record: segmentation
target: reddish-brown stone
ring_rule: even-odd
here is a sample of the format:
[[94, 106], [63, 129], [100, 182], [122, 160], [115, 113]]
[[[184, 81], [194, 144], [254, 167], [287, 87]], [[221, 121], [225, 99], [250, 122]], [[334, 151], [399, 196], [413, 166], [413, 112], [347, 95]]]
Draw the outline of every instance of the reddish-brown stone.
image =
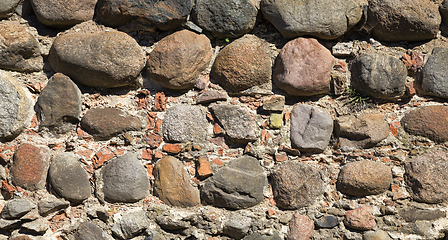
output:
[[289, 224], [289, 228], [286, 240], [306, 240], [311, 238], [313, 234], [314, 228], [314, 221], [309, 218], [309, 217], [297, 213], [295, 214], [294, 214], [292, 219]]
[[114, 155], [111, 150], [107, 148], [104, 148], [99, 151], [99, 153], [98, 151], [92, 159], [93, 165], [95, 169], [99, 168], [100, 167], [107, 161], [111, 159]]
[[198, 164], [197, 171], [199, 177], [204, 178], [213, 174], [213, 171], [212, 173], [210, 162], [209, 162], [207, 157], [201, 156], [200, 156], [197, 161]]
[[157, 92], [155, 96], [154, 105], [152, 110], [155, 111], [165, 111], [166, 109], [167, 98], [165, 96], [164, 92]]
[[372, 215], [373, 209], [371, 206], [361, 206], [363, 207], [355, 208], [357, 209], [347, 211], [345, 216], [344, 223], [346, 226], [357, 230], [369, 230], [375, 227], [376, 225], [375, 218], [373, 214]]
[[159, 147], [163, 140], [161, 136], [157, 134], [151, 133], [152, 132], [145, 134], [144, 139], [143, 139], [146, 144], [148, 144], [151, 149], [154, 149]]
[[168, 153], [175, 154], [179, 153], [182, 149], [181, 148], [181, 144], [177, 144], [165, 143], [167, 144], [163, 145], [162, 150]]
[[10, 172], [13, 185], [19, 186], [27, 190], [33, 191], [45, 188], [45, 183], [50, 161], [49, 149], [46, 147], [38, 147], [27, 143], [23, 143], [25, 144], [21, 144], [14, 154], [12, 167]]
[[448, 106], [442, 106], [427, 106], [421, 107], [408, 113], [402, 118], [401, 123], [405, 131], [411, 134], [426, 137], [434, 141], [439, 142], [443, 142], [448, 141]]

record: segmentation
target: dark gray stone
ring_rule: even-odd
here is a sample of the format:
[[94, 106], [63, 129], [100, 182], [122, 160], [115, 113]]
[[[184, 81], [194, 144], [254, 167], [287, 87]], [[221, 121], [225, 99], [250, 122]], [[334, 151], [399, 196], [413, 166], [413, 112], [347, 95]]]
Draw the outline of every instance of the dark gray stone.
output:
[[71, 202], [78, 203], [90, 197], [91, 193], [89, 177], [88, 173], [84, 169], [79, 161], [80, 157], [79, 157], [73, 153], [65, 152], [54, 157], [51, 163], [49, 170], [49, 180], [53, 189], [55, 190], [57, 194]]
[[97, 139], [102, 140], [108, 139], [121, 133], [128, 131], [136, 131], [142, 129], [142, 124], [140, 120], [136, 117], [132, 116], [128, 114], [122, 110], [117, 108], [104, 108], [99, 107], [92, 109], [88, 110], [87, 112], [81, 120], [81, 127], [87, 132], [92, 135]]
[[341, 170], [338, 177], [337, 186], [338, 190], [343, 193], [348, 195], [355, 196], [359, 196], [374, 195], [382, 193], [387, 190], [388, 190], [392, 181], [392, 173], [390, 167], [380, 162], [363, 160], [346, 164]]
[[400, 60], [392, 56], [380, 53], [365, 53], [360, 55], [351, 62], [351, 83], [354, 89], [359, 93], [368, 95], [375, 98], [392, 100], [401, 97], [405, 94], [406, 86], [407, 69], [404, 63]]
[[60, 73], [56, 73], [49, 81], [45, 88], [42, 91], [39, 96], [36, 106], [37, 113], [40, 123], [40, 127], [49, 128], [56, 131], [56, 132], [63, 133], [73, 130], [76, 124], [78, 123], [81, 112], [81, 92], [70, 78]]
[[25, 199], [13, 199], [8, 201], [7, 201], [1, 212], [1, 217], [5, 219], [17, 219], [23, 216], [35, 208], [37, 208], [35, 204]]
[[67, 208], [70, 204], [69, 202], [61, 199], [59, 199], [52, 195], [49, 195], [48, 198], [42, 199], [38, 202], [38, 211], [41, 216], [45, 216], [49, 214], [57, 211], [64, 208]]
[[172, 142], [197, 142], [199, 143], [207, 141], [210, 137], [207, 130], [209, 124], [206, 118], [206, 112], [204, 107], [198, 106], [194, 106], [186, 104], [178, 104], [167, 109], [165, 116], [162, 123], [162, 134], [165, 141]]
[[246, 235], [250, 228], [252, 223], [252, 219], [251, 218], [239, 215], [233, 215], [231, 219], [226, 222], [223, 229], [223, 234], [224, 234], [234, 239], [241, 239]]
[[438, 5], [432, 1], [428, 0], [415, 1], [411, 0], [402, 0], [398, 1], [394, 0], [369, 0], [369, 4], [367, 17], [368, 23], [371, 27], [367, 26], [367, 28], [372, 28], [371, 31], [376, 40], [393, 42], [404, 41], [420, 41], [435, 38], [438, 32], [441, 21], [441, 17], [438, 10]]
[[11, 140], [21, 133], [28, 124], [28, 119], [30, 111], [31, 101], [26, 95], [23, 89], [15, 80], [10, 74], [4, 71], [0, 71], [0, 140]]
[[448, 177], [445, 170], [448, 169], [448, 157], [446, 152], [438, 151], [439, 152], [425, 154], [412, 158], [411, 160], [405, 163], [405, 181], [412, 190], [412, 196], [414, 201], [429, 203], [438, 203], [442, 202], [448, 198]]
[[271, 178], [274, 197], [278, 207], [286, 209], [296, 209], [310, 205], [316, 200], [316, 198], [324, 193], [324, 182], [322, 178], [321, 173], [313, 168], [308, 164], [300, 162], [286, 162], [277, 167], [274, 171]]
[[339, 225], [339, 221], [337, 217], [330, 215], [328, 216], [326, 216], [319, 219], [315, 222], [318, 227], [323, 228], [332, 228]]
[[421, 71], [422, 90], [431, 95], [443, 98], [448, 98], [448, 67], [444, 62], [448, 57], [448, 48], [443, 48], [437, 47], [433, 49], [433, 51], [428, 60], [424, 66]]
[[33, 72], [43, 70], [43, 57], [42, 59], [39, 43], [33, 35], [27, 31], [24, 27], [17, 23], [2, 22], [0, 25], [0, 68], [24, 72]]
[[230, 139], [232, 141], [239, 143], [244, 143], [257, 140], [257, 136], [255, 130], [255, 118], [254, 114], [247, 109], [239, 106], [228, 104], [218, 104], [211, 106], [214, 114], [223, 127], [226, 134]]
[[4, 0], [0, 2], [0, 19], [5, 18], [11, 16], [14, 12], [14, 11], [19, 4], [20, 2], [20, 0]]
[[247, 156], [243, 156], [243, 157], [233, 160], [228, 164], [217, 172], [211, 177], [204, 181], [204, 184], [201, 190], [201, 199], [205, 202], [218, 207], [223, 207], [233, 209], [242, 209], [254, 206], [263, 200], [263, 188], [267, 180], [263, 172], [263, 169], [257, 159]]
[[73, 26], [79, 23], [93, 19], [95, 7], [97, 0], [64, 1], [54, 0], [31, 0], [32, 6], [37, 18], [42, 24], [53, 27], [65, 28]]
[[136, 20], [144, 25], [149, 25], [154, 26], [164, 31], [175, 29], [179, 27], [185, 22], [193, 7], [193, 0], [169, 0], [157, 1], [135, 0], [99, 0], [97, 6], [97, 14], [101, 22], [114, 27], [122, 25], [132, 20]]
[[196, 2], [192, 15], [196, 24], [205, 30], [211, 32], [213, 36], [220, 38], [236, 38], [251, 31], [255, 26], [258, 9], [248, 0], [225, 0], [221, 1], [207, 0], [200, 0]]
[[399, 211], [399, 215], [407, 222], [414, 222], [418, 220], [434, 221], [440, 218], [446, 217], [446, 213], [437, 209], [420, 209], [413, 207], [406, 207], [408, 208], [404, 208]]
[[62, 73], [70, 77], [73, 81], [90, 87], [113, 88], [126, 86], [135, 84], [135, 80], [145, 66], [145, 54], [135, 40], [125, 33], [113, 30], [109, 31], [97, 32], [91, 33], [87, 32], [72, 32], [60, 35], [55, 39], [50, 50], [49, 61], [54, 71]]
[[109, 239], [105, 236], [107, 236], [107, 234], [103, 232], [104, 231], [95, 224], [90, 222], [86, 222], [81, 224], [78, 228], [78, 229], [74, 235], [74, 239], [77, 240], [104, 240]]
[[278, 232], [275, 232], [271, 235], [264, 235], [260, 233], [254, 233], [247, 236], [242, 239], [244, 240], [279, 240], [283, 239], [279, 236]]
[[98, 191], [104, 194], [104, 196], [98, 196], [110, 202], [136, 202], [148, 196], [150, 185], [148, 176], [146, 171], [142, 164], [138, 160], [134, 153], [128, 153], [108, 161], [107, 165], [102, 167], [101, 174], [101, 180], [97, 182]]
[[175, 212], [171, 211], [167, 211], [169, 212], [164, 212], [156, 217], [156, 221], [157, 223], [162, 229], [170, 231], [173, 230], [179, 230], [186, 229], [190, 226], [189, 221], [178, 215]]
[[291, 39], [299, 36], [310, 35], [318, 38], [327, 39], [334, 39], [340, 37], [361, 20], [362, 14], [362, 6], [353, 0], [324, 0], [320, 1], [272, 0], [261, 0], [261, 9], [264, 15], [280, 32], [286, 38]]
[[331, 116], [318, 108], [313, 106], [302, 104], [298, 104], [293, 107], [291, 114], [291, 129], [290, 127], [291, 142], [292, 146], [304, 152], [320, 152], [324, 150], [329, 143], [333, 129], [333, 121]]
[[137, 208], [123, 214], [118, 222], [116, 221], [111, 230], [115, 235], [122, 239], [127, 239], [131, 238], [144, 230], [149, 224], [149, 220], [146, 214], [146, 211], [141, 208]]

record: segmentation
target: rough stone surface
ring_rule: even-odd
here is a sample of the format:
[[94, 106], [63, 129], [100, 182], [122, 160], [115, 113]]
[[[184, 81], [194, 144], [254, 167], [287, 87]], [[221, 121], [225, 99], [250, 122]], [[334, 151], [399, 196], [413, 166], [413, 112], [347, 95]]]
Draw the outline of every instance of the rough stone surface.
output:
[[21, 227], [22, 229], [26, 229], [28, 231], [33, 232], [31, 233], [44, 234], [49, 228], [49, 223], [46, 219], [40, 218], [33, 221], [24, 223]]
[[146, 214], [146, 211], [141, 208], [137, 208], [123, 214], [119, 220], [115, 222], [111, 230], [116, 235], [122, 239], [129, 239], [138, 234], [148, 226], [149, 222], [148, 218]]
[[22, 143], [14, 153], [12, 166], [10, 170], [10, 174], [13, 185], [19, 186], [27, 190], [31, 191], [45, 189], [46, 182], [48, 169], [50, 164], [50, 151], [47, 147], [43, 146], [35, 146], [31, 144], [27, 143]]
[[293, 107], [291, 114], [291, 127], [290, 131], [291, 143], [293, 147], [305, 152], [322, 151], [326, 148], [329, 143], [333, 129], [333, 121], [331, 116], [318, 108], [313, 106], [302, 104], [298, 104]]
[[314, 230], [314, 222], [308, 217], [307, 216], [297, 213], [293, 215], [292, 219], [289, 223], [289, 228], [288, 233], [286, 237], [286, 240], [307, 240], [311, 238], [313, 234]]
[[20, 1], [21, 0], [3, 0], [0, 4], [0, 19], [8, 17], [13, 14], [14, 11], [17, 6], [19, 5]]
[[437, 152], [426, 154], [412, 158], [411, 160], [405, 163], [405, 176], [406, 182], [413, 192], [412, 196], [414, 200], [427, 203], [439, 203], [447, 199], [448, 199], [448, 178], [445, 172], [448, 167], [448, 158], [447, 153], [440, 151]]
[[339, 117], [336, 121], [335, 132], [339, 139], [340, 148], [344, 151], [352, 151], [350, 150], [372, 147], [384, 139], [389, 135], [390, 129], [389, 124], [385, 120], [383, 114], [361, 114], [359, 115], [352, 115]]
[[263, 187], [267, 181], [262, 168], [259, 163], [254, 157], [244, 156], [232, 161], [222, 168], [211, 177], [205, 180], [201, 192], [201, 200], [218, 207], [223, 207], [233, 209], [242, 209], [254, 206], [263, 200]]
[[213, 36], [220, 38], [235, 38], [251, 31], [255, 26], [258, 9], [248, 0], [239, 1], [235, 0], [214, 1], [212, 0], [201, 0], [196, 2], [192, 15], [196, 23], [202, 28], [212, 33]]
[[448, 48], [443, 48], [437, 47], [433, 49], [432, 53], [421, 71], [422, 90], [431, 95], [443, 98], [448, 98], [448, 66], [442, 62], [448, 58]]
[[38, 211], [41, 216], [45, 216], [49, 214], [64, 208], [67, 208], [70, 204], [71, 203], [62, 199], [59, 199], [52, 195], [49, 195], [49, 197], [44, 199], [42, 199], [38, 202], [37, 207], [38, 205]]
[[344, 223], [347, 227], [358, 230], [362, 230], [363, 231], [373, 229], [376, 225], [375, 217], [372, 213], [374, 209], [370, 206], [361, 206], [363, 207], [355, 208], [357, 209], [347, 211], [345, 216]]
[[241, 239], [246, 235], [249, 230], [252, 223], [252, 219], [248, 217], [235, 215], [237, 216], [233, 216], [230, 220], [226, 222], [223, 229], [223, 233], [228, 236], [234, 239]]
[[313, 203], [316, 199], [318, 197], [324, 193], [324, 182], [322, 178], [321, 173], [314, 169], [309, 165], [305, 163], [295, 162], [285, 162], [276, 169], [271, 176], [274, 198], [278, 206], [285, 209], [296, 209], [307, 206]]
[[212, 51], [210, 41], [205, 35], [200, 35], [187, 30], [183, 30], [172, 34], [160, 40], [155, 48], [149, 55], [147, 62], [147, 71], [149, 78], [164, 87], [169, 89], [180, 90], [193, 88], [199, 76], [208, 66], [212, 56]]
[[399, 211], [399, 215], [407, 222], [412, 222], [424, 220], [427, 221], [434, 221], [438, 219], [446, 217], [446, 213], [437, 209], [420, 209], [413, 207], [408, 207], [410, 208], [405, 208]]
[[89, 222], [85, 222], [80, 225], [74, 236], [74, 240], [106, 240], [106, 233], [104, 233], [102, 229], [97, 226], [96, 224]]
[[214, 114], [223, 127], [227, 136], [234, 142], [244, 142], [253, 141], [257, 139], [255, 128], [254, 120], [255, 118], [254, 114], [247, 109], [242, 107], [237, 106], [228, 104], [218, 104], [211, 106], [211, 108]]
[[204, 104], [217, 101], [225, 101], [228, 99], [228, 95], [227, 93], [223, 91], [211, 90], [207, 90], [199, 95], [195, 102], [198, 104]]
[[329, 50], [319, 43], [316, 39], [309, 38], [298, 38], [288, 42], [282, 49], [277, 57], [273, 72], [273, 81], [277, 87], [287, 92], [288, 94], [296, 96], [309, 96], [329, 93], [330, 89], [331, 70], [334, 63], [334, 59]]
[[89, 33], [77, 32], [59, 35], [54, 41], [50, 50], [49, 61], [54, 71], [63, 73], [76, 82], [91, 87], [113, 88], [127, 86], [135, 83], [135, 79], [139, 75], [145, 64], [145, 55], [143, 51], [133, 38], [124, 33], [116, 31], [107, 31], [109, 32]]
[[193, 0], [171, 0], [155, 1], [133, 0], [98, 0], [97, 13], [100, 21], [106, 24], [114, 27], [122, 25], [134, 19], [143, 24], [153, 26], [165, 31], [175, 29], [181, 26], [185, 22], [193, 7]]
[[72, 202], [78, 203], [90, 197], [91, 193], [90, 187], [89, 176], [82, 166], [79, 161], [79, 157], [72, 153], [62, 153], [53, 158], [51, 163], [49, 171], [49, 180], [53, 189], [61, 196], [68, 200]]
[[0, 68], [25, 72], [33, 72], [43, 70], [43, 57], [42, 59], [39, 43], [34, 36], [30, 33], [22, 26], [16, 23], [1, 22], [0, 25]]
[[278, 232], [275, 232], [271, 235], [264, 235], [260, 233], [255, 233], [248, 235], [242, 239], [245, 240], [279, 240], [283, 239], [279, 236]]
[[368, 14], [367, 18], [372, 29], [371, 30], [372, 34], [379, 40], [384, 41], [420, 41], [430, 39], [436, 37], [441, 21], [441, 17], [439, 13], [438, 6], [429, 0], [424, 0], [416, 2], [411, 0], [402, 0], [398, 1], [392, 0], [369, 0]]
[[384, 231], [381, 230], [377, 231], [369, 231], [364, 233], [362, 239], [365, 240], [391, 240], [390, 236]]
[[30, 112], [31, 100], [28, 98], [23, 89], [10, 74], [4, 71], [0, 71], [0, 140], [11, 140], [21, 133], [28, 124], [29, 112]]
[[403, 96], [406, 89], [406, 83], [407, 69], [404, 63], [397, 58], [381, 53], [366, 53], [360, 55], [351, 62], [351, 83], [354, 89], [359, 93], [368, 95], [375, 98], [392, 100]]
[[401, 124], [406, 132], [410, 134], [415, 135], [426, 137], [434, 141], [439, 142], [443, 142], [448, 141], [448, 106], [424, 106], [411, 111], [404, 116], [401, 120]]
[[179, 104], [167, 109], [166, 114], [162, 123], [162, 134], [165, 141], [172, 142], [196, 142], [200, 143], [208, 140], [209, 138], [208, 130], [207, 129], [209, 125], [206, 118], [206, 113], [204, 108], [199, 106], [193, 106], [185, 104]]
[[362, 6], [355, 1], [349, 0], [340, 0], [334, 1], [330, 0], [312, 1], [274, 0], [261, 0], [261, 9], [264, 15], [280, 32], [284, 37], [290, 39], [306, 35], [310, 35], [318, 38], [327, 39], [334, 39], [340, 37], [361, 20], [362, 14]]
[[184, 168], [184, 165], [177, 159], [173, 157], [165, 157], [158, 161], [154, 169], [154, 179], [155, 177], [154, 190], [155, 194], [164, 202], [172, 206], [187, 207], [195, 206], [200, 204], [200, 195], [199, 190], [190, 184], [190, 176]]
[[222, 86], [232, 91], [237, 92], [245, 90], [255, 86], [259, 86], [267, 83], [271, 81], [272, 70], [271, 69], [272, 63], [271, 58], [269, 55], [269, 44], [265, 41], [253, 35], [246, 35], [229, 44], [220, 51], [213, 64], [211, 72], [211, 76]]
[[38, 20], [42, 23], [48, 26], [55, 27], [59, 27], [64, 28], [73, 26], [79, 23], [93, 19], [95, 7], [97, 0], [68, 1], [49, 0], [31, 0], [32, 6]]
[[285, 96], [281, 95], [271, 95], [273, 96], [269, 96], [263, 99], [263, 110], [268, 111], [278, 111], [280, 112], [284, 110], [285, 102]]
[[341, 170], [338, 177], [337, 187], [339, 191], [345, 194], [353, 196], [359, 196], [374, 195], [379, 194], [385, 191], [389, 188], [392, 181], [392, 173], [390, 167], [380, 162], [368, 161], [364, 160], [349, 163], [344, 166]]
[[17, 219], [23, 216], [27, 213], [31, 211], [33, 209], [37, 206], [28, 200], [24, 199], [13, 199], [8, 201], [7, 201], [0, 213], [2, 218], [7, 219]]
[[323, 217], [316, 221], [316, 225], [321, 228], [331, 228], [335, 227], [339, 225], [339, 221], [338, 218], [332, 215], [327, 216]]
[[57, 132], [67, 132], [73, 130], [74, 125], [78, 123], [81, 112], [81, 92], [70, 78], [60, 73], [56, 73], [50, 80], [39, 96], [36, 106], [37, 110], [37, 114], [40, 121], [40, 127], [53, 129]]
[[128, 153], [111, 160], [101, 170], [102, 178], [97, 185], [100, 189], [98, 190], [103, 192], [105, 200], [111, 202], [136, 202], [146, 197], [149, 193], [150, 184], [146, 170], [138, 160], [135, 155], [131, 153]]
[[134, 131], [142, 129], [142, 124], [138, 118], [130, 115], [126, 113], [122, 110], [117, 108], [105, 108], [97, 107], [99, 108], [90, 109], [84, 116], [81, 121], [81, 127], [86, 131], [93, 136], [98, 139], [108, 139], [121, 133], [128, 131]]

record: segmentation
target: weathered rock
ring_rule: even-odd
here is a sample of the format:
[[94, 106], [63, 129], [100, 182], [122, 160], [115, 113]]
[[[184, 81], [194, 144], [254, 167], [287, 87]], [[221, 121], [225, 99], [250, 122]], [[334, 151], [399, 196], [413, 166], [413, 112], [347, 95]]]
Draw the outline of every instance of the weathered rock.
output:
[[261, 3], [261, 9], [264, 15], [280, 32], [284, 37], [290, 39], [305, 35], [309, 35], [324, 39], [334, 39], [340, 37], [361, 20], [362, 14], [362, 6], [355, 1], [349, 0], [339, 0], [335, 1], [329, 0], [317, 1], [312, 1], [272, 0], [263, 0]]
[[405, 163], [405, 178], [406, 182], [413, 192], [412, 196], [414, 200], [427, 203], [439, 203], [447, 199], [448, 199], [448, 177], [445, 173], [445, 171], [448, 167], [448, 157], [446, 152], [439, 151], [439, 152], [421, 155], [413, 158], [409, 161]]
[[247, 109], [242, 107], [237, 106], [228, 104], [218, 104], [211, 106], [214, 114], [223, 127], [227, 136], [234, 142], [244, 142], [255, 141], [257, 138], [255, 128], [256, 127], [254, 122], [255, 118], [254, 114]]
[[269, 44], [265, 41], [253, 35], [246, 35], [229, 44], [220, 51], [215, 60], [211, 70], [212, 77], [222, 86], [232, 91], [237, 92], [245, 90], [255, 86], [259, 86], [270, 82], [272, 73], [272, 62], [269, 53]]
[[187, 30], [183, 30], [172, 34], [160, 40], [149, 56], [147, 62], [147, 71], [149, 78], [164, 87], [169, 89], [180, 90], [193, 88], [199, 76], [208, 66], [212, 55], [212, 51], [210, 41], [205, 35], [200, 35]]
[[142, 124], [140, 120], [136, 117], [130, 115], [126, 113], [122, 110], [117, 108], [104, 108], [98, 107], [93, 109], [88, 110], [84, 116], [81, 121], [81, 127], [86, 131], [93, 136], [98, 139], [108, 139], [121, 133], [128, 131], [136, 131], [142, 129]]
[[186, 211], [172, 210], [168, 211], [162, 213], [164, 214], [159, 214], [156, 218], [157, 223], [162, 229], [167, 230], [179, 230], [186, 229], [191, 226], [190, 225], [187, 217], [191, 217], [191, 214]]
[[367, 19], [372, 28], [372, 33], [378, 40], [385, 41], [420, 41], [435, 38], [441, 22], [441, 17], [438, 10], [438, 6], [429, 0], [424, 0], [416, 2], [411, 0], [402, 0], [398, 1], [394, 0], [369, 0], [368, 14]]
[[339, 140], [340, 148], [344, 151], [351, 151], [355, 149], [360, 149], [365, 148], [372, 147], [384, 139], [389, 135], [390, 130], [389, 125], [385, 120], [383, 114], [361, 114], [359, 115], [354, 115], [344, 116], [337, 118], [336, 123], [335, 130], [335, 134]]
[[448, 86], [446, 83], [448, 80], [447, 76], [448, 72], [448, 68], [444, 62], [448, 55], [448, 48], [443, 48], [437, 47], [433, 49], [432, 53], [424, 66], [421, 71], [421, 78], [422, 90], [427, 93], [431, 95], [443, 98], [448, 98]]
[[424, 106], [411, 111], [404, 116], [401, 120], [401, 124], [406, 132], [410, 134], [426, 137], [436, 142], [443, 142], [448, 141], [448, 106]]
[[248, 0], [239, 1], [235, 0], [216, 1], [210, 0], [200, 0], [196, 2], [192, 15], [196, 23], [202, 28], [212, 33], [213, 36], [220, 38], [236, 38], [251, 31], [255, 26], [258, 9]]
[[332, 215], [327, 216], [323, 217], [316, 221], [316, 225], [321, 228], [332, 228], [339, 225], [339, 221], [338, 218]]
[[43, 146], [35, 146], [31, 144], [27, 143], [22, 143], [15, 152], [13, 157], [13, 161], [10, 173], [11, 180], [14, 185], [19, 186], [27, 190], [32, 191], [38, 190], [45, 189], [46, 182], [48, 169], [50, 164], [50, 157], [51, 159], [50, 151], [47, 147]]
[[50, 166], [49, 173], [49, 180], [53, 189], [62, 197], [72, 202], [77, 203], [81, 202], [86, 199], [91, 195], [89, 176], [82, 166], [79, 160], [78, 156], [72, 153], [66, 152], [67, 153], [62, 153], [53, 158]]
[[388, 233], [384, 231], [380, 230], [378, 231], [369, 231], [364, 233], [362, 239], [365, 240], [391, 240], [391, 239]]
[[93, 19], [95, 7], [97, 0], [70, 1], [46, 0], [31, 0], [32, 6], [37, 18], [42, 24], [53, 27], [57, 27], [64, 28], [73, 26], [79, 23]]
[[195, 106], [184, 104], [179, 104], [174, 106], [167, 109], [165, 116], [162, 123], [162, 134], [165, 141], [172, 142], [202, 142], [207, 141], [210, 137], [207, 129], [209, 125], [206, 118], [206, 112], [204, 108], [200, 106]]
[[217, 101], [226, 101], [228, 98], [228, 94], [224, 91], [211, 90], [207, 90], [199, 95], [196, 101], [197, 104], [204, 104]]
[[5, 219], [17, 219], [23, 216], [27, 213], [31, 211], [32, 209], [37, 208], [35, 204], [25, 199], [13, 199], [8, 201], [7, 201], [4, 207], [2, 208], [1, 213], [1, 217]]
[[373, 210], [374, 209], [370, 206], [361, 206], [363, 207], [355, 208], [357, 209], [347, 211], [345, 216], [344, 223], [347, 227], [352, 228], [358, 230], [364, 230], [362, 231], [373, 229], [376, 225], [376, 223], [374, 215], [372, 214]]
[[201, 192], [201, 199], [207, 203], [211, 204], [218, 207], [223, 207], [233, 209], [242, 209], [254, 206], [263, 200], [263, 187], [267, 181], [262, 168], [257, 159], [247, 156], [243, 156], [243, 157], [233, 160], [228, 164], [217, 172], [211, 177], [205, 180]]
[[288, 94], [298, 96], [309, 96], [329, 93], [330, 89], [331, 70], [334, 63], [334, 59], [329, 50], [324, 47], [315, 39], [298, 38], [287, 43], [282, 49], [277, 57], [273, 72], [273, 81], [277, 87], [287, 92]]
[[56, 198], [54, 195], [50, 195], [46, 198], [40, 200], [37, 205], [38, 205], [38, 211], [41, 216], [45, 216], [49, 214], [64, 208], [67, 208], [70, 204], [69, 202], [61, 199]]
[[81, 112], [81, 92], [70, 78], [60, 73], [56, 73], [49, 81], [45, 88], [42, 91], [39, 96], [36, 106], [37, 114], [40, 121], [40, 127], [49, 128], [57, 132], [64, 133], [73, 130], [76, 124], [78, 123]]
[[74, 240], [104, 240], [109, 239], [105, 236], [107, 236], [107, 234], [103, 232], [104, 231], [95, 224], [90, 222], [83, 222], [79, 227], [74, 236]]
[[246, 235], [250, 228], [252, 223], [252, 219], [248, 217], [236, 215], [237, 216], [234, 215], [230, 220], [225, 223], [223, 230], [223, 234], [224, 234], [234, 239], [241, 239]]
[[5, 18], [11, 16], [18, 5], [19, 5], [20, 1], [21, 0], [2, 0], [0, 4], [0, 19]]
[[360, 55], [351, 62], [351, 83], [353, 87], [357, 92], [371, 96], [375, 98], [392, 100], [401, 97], [405, 94], [406, 86], [407, 69], [404, 63], [400, 60], [392, 56], [380, 53], [365, 53]]
[[279, 111], [279, 112], [283, 111], [285, 104], [285, 96], [281, 95], [271, 95], [273, 96], [269, 96], [263, 99], [263, 110], [268, 111]]
[[[21, 220], [17, 219], [18, 220], [10, 220], [0, 219], [0, 229], [17, 229], [19, 226], [20, 228]], [[28, 238], [24, 239], [26, 240], [30, 239]]]
[[310, 205], [316, 200], [316, 198], [324, 193], [324, 182], [320, 173], [308, 164], [299, 162], [285, 162], [278, 167], [272, 174], [272, 185], [274, 198], [278, 206], [285, 209], [296, 209]]
[[195, 206], [200, 204], [200, 197], [199, 190], [190, 184], [190, 176], [184, 168], [184, 165], [177, 159], [173, 157], [165, 157], [158, 161], [154, 169], [154, 179], [155, 177], [154, 190], [155, 194], [164, 202], [172, 206], [187, 207]]
[[413, 207], [407, 207], [409, 208], [404, 208], [399, 211], [399, 215], [407, 222], [413, 222], [421, 220], [432, 221], [434, 221], [441, 218], [446, 217], [446, 213], [437, 209], [432, 210], [430, 209], [420, 209]]
[[293, 107], [291, 114], [291, 127], [290, 131], [291, 143], [293, 147], [305, 152], [322, 151], [326, 148], [329, 143], [333, 129], [333, 121], [331, 116], [318, 108], [313, 106], [302, 104], [298, 104]]
[[287, 237], [286, 235], [286, 240], [307, 240], [311, 238], [313, 234], [314, 230], [314, 222], [308, 217], [298, 213], [294, 214], [292, 219], [289, 223], [289, 227]]
[[113, 88], [127, 86], [135, 83], [135, 79], [139, 75], [145, 64], [145, 55], [143, 51], [133, 38], [122, 32], [114, 31], [91, 33], [71, 33], [59, 35], [54, 41], [50, 50], [49, 61], [54, 71], [63, 73], [76, 82], [91, 87]]
[[281, 113], [272, 113], [270, 114], [269, 123], [269, 127], [273, 129], [278, 129], [282, 127], [283, 121], [283, 114]]
[[344, 166], [341, 170], [338, 177], [337, 186], [338, 190], [343, 193], [348, 195], [355, 196], [359, 196], [374, 195], [379, 194], [385, 191], [389, 188], [392, 181], [392, 175], [391, 168], [380, 162], [368, 161], [364, 160], [349, 163]]
[[49, 221], [43, 218], [40, 218], [33, 221], [22, 224], [21, 228], [34, 233], [40, 234], [44, 234], [49, 228]]
[[175, 29], [179, 27], [185, 22], [193, 7], [193, 1], [189, 0], [173, 0], [155, 1], [133, 0], [99, 0], [97, 7], [97, 13], [100, 21], [108, 25], [116, 27], [124, 24], [134, 19], [135, 19], [145, 25], [149, 25], [154, 26], [164, 31]]
[[278, 232], [275, 232], [271, 235], [264, 235], [260, 233], [255, 233], [248, 235], [242, 239], [245, 240], [279, 240], [283, 239], [279, 236]]
[[146, 211], [141, 208], [137, 208], [123, 214], [119, 220], [115, 222], [111, 230], [117, 236], [122, 239], [129, 239], [136, 235], [145, 229], [149, 225], [149, 221], [146, 215]]
[[146, 171], [142, 164], [140, 163], [135, 155], [131, 153], [125, 154], [109, 161], [101, 170], [101, 180], [97, 182], [98, 191], [105, 196], [99, 196], [100, 199], [104, 198], [106, 201], [113, 202], [136, 202], [146, 197], [149, 193], [150, 184], [148, 176]]
[[33, 72], [43, 70], [43, 60], [40, 49], [39, 43], [33, 35], [27, 31], [24, 27], [17, 23], [12, 23], [2, 22], [0, 25], [0, 68], [24, 72]]

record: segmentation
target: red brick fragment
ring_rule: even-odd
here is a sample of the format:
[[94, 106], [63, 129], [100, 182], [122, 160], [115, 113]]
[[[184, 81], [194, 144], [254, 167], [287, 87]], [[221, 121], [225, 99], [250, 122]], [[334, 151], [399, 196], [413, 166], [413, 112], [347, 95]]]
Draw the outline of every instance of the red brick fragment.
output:
[[197, 172], [199, 177], [204, 178], [208, 176], [212, 175], [213, 171], [212, 173], [210, 162], [209, 162], [207, 157], [201, 156], [200, 156], [197, 161], [198, 165], [197, 168]]
[[166, 109], [167, 98], [165, 97], [165, 93], [163, 92], [157, 92], [155, 98], [154, 102], [153, 111], [165, 111]]
[[143, 150], [142, 148], [142, 158], [146, 160], [152, 160], [153, 158], [153, 152], [152, 150], [148, 148], [144, 148]]
[[175, 144], [167, 143], [164, 145], [163, 146], [162, 150], [168, 153], [175, 154], [176, 154], [180, 153], [182, 149], [181, 148], [181, 144]]
[[111, 159], [114, 155], [110, 149], [106, 148], [102, 148], [99, 152], [98, 151], [92, 159], [92, 160], [94, 168], [97, 169], [102, 166], [105, 162]]

